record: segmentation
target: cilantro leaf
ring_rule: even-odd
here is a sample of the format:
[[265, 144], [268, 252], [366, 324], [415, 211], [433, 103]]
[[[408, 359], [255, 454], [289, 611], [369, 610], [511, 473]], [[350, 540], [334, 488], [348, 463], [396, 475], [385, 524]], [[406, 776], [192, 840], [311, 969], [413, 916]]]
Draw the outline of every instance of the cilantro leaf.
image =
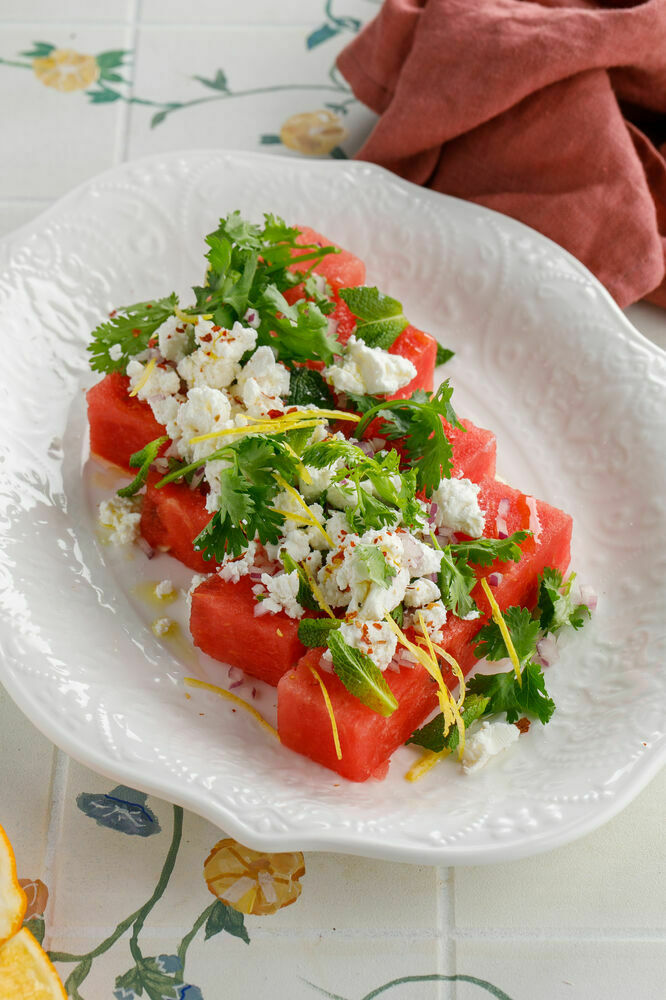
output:
[[381, 434], [391, 440], [400, 439], [406, 452], [409, 465], [416, 469], [418, 487], [430, 495], [443, 478], [450, 478], [452, 466], [452, 448], [443, 428], [443, 420], [453, 426], [464, 429], [451, 405], [450, 400], [453, 390], [447, 380], [442, 383], [434, 394], [418, 390], [408, 399], [381, 401], [366, 411], [356, 430], [356, 435], [360, 438], [373, 419], [378, 416], [383, 422]]
[[[445, 723], [444, 716], [440, 713], [428, 723], [413, 733], [406, 743], [417, 745], [437, 753], [441, 752], [446, 749], [453, 751], [459, 745], [459, 732], [457, 726], [452, 726], [445, 737]], [[465, 699], [461, 712], [461, 717], [466, 729], [484, 714], [489, 702], [489, 698], [469, 694]]]
[[289, 394], [285, 402], [289, 405], [303, 406], [312, 405], [325, 409], [333, 408], [334, 402], [332, 395], [328, 386], [320, 372], [312, 370], [306, 367], [291, 369]]
[[389, 296], [383, 294], [376, 287], [361, 286], [339, 289], [339, 295], [346, 303], [358, 321], [355, 332], [356, 337], [362, 340], [370, 347], [378, 347], [386, 350], [390, 348], [398, 336], [408, 325], [408, 321], [403, 312], [402, 304]]
[[321, 609], [313, 593], [306, 574], [302, 566], [293, 559], [284, 548], [278, 555], [286, 573], [297, 572], [299, 583], [297, 595], [297, 600], [301, 607], [311, 610], [321, 611]]
[[[90, 365], [93, 370], [105, 373], [117, 371], [124, 372], [131, 357], [146, 350], [151, 337], [167, 318], [173, 315], [178, 302], [177, 294], [173, 293], [169, 296], [161, 299], [138, 303], [115, 310], [109, 319], [100, 324], [92, 333], [93, 339], [87, 349], [92, 355]], [[119, 358], [110, 357], [110, 349], [119, 344], [121, 351]]]
[[156, 459], [162, 445], [170, 439], [166, 436], [162, 436], [146, 444], [144, 448], [132, 454], [129, 460], [130, 467], [139, 469], [138, 473], [131, 483], [117, 491], [118, 496], [127, 498], [135, 495], [144, 484], [147, 478], [150, 466]]
[[328, 635], [327, 643], [332, 655], [334, 670], [336, 674], [350, 693], [370, 709], [383, 716], [389, 716], [397, 709], [398, 703], [390, 689], [382, 673], [368, 655], [346, 643], [337, 629]]
[[444, 548], [438, 576], [438, 584], [444, 606], [458, 617], [463, 618], [478, 610], [475, 601], [471, 596], [471, 592], [477, 582], [475, 573], [464, 558], [457, 557], [449, 544]]
[[468, 683], [468, 692], [490, 698], [485, 714], [506, 713], [508, 722], [512, 723], [524, 714], [536, 716], [545, 725], [550, 719], [555, 709], [555, 704], [548, 695], [542, 671], [539, 665], [533, 662], [528, 662], [523, 669], [521, 676], [522, 684], [519, 686], [514, 670], [492, 675], [481, 674], [475, 675]]
[[483, 566], [490, 566], [496, 559], [503, 562], [510, 561], [519, 562], [522, 554], [519, 544], [532, 534], [528, 531], [518, 531], [504, 539], [480, 538], [453, 544], [450, 548], [456, 557]]
[[575, 629], [580, 629], [591, 615], [589, 608], [584, 604], [574, 606], [571, 596], [571, 587], [576, 575], [572, 574], [566, 584], [562, 586], [562, 575], [558, 570], [547, 566], [540, 577], [537, 607], [541, 628], [545, 634], [556, 633], [565, 625], [570, 625]]
[[304, 618], [299, 622], [298, 631], [298, 637], [302, 644], [309, 648], [326, 646], [327, 642], [327, 638], [331, 631], [337, 629], [341, 624], [340, 619], [324, 618]]
[[221, 470], [219, 477], [219, 507], [207, 525], [194, 540], [194, 551], [201, 551], [204, 559], [209, 560], [213, 558], [220, 563], [225, 555], [239, 556], [247, 546], [250, 536], [248, 528], [243, 528], [243, 522], [247, 527], [253, 520], [256, 510], [252, 497], [246, 488], [246, 484], [234, 467], [230, 466]]
[[339, 346], [328, 330], [328, 320], [315, 304], [306, 300], [302, 300], [291, 306], [275, 285], [268, 285], [264, 291], [260, 305], [261, 324], [259, 328], [260, 338], [276, 350], [278, 360], [303, 362], [309, 360], [320, 360], [327, 364], [332, 363], [334, 352]]
[[[514, 606], [509, 608], [502, 614], [507, 627], [521, 666], [534, 655], [540, 632], [540, 627], [538, 619], [533, 619], [529, 610], [522, 607]], [[498, 625], [493, 620], [480, 629], [477, 637], [479, 641], [475, 648], [475, 655], [479, 658], [485, 658], [491, 661], [497, 661], [508, 657], [508, 651]]]
[[387, 562], [383, 552], [377, 546], [362, 544], [354, 548], [353, 561], [354, 566], [359, 568], [364, 578], [378, 584], [384, 589], [389, 589], [391, 579], [396, 575], [397, 570]]
[[449, 349], [444, 348], [441, 344], [437, 344], [436, 361], [436, 367], [439, 367], [451, 359], [455, 354], [455, 352]]

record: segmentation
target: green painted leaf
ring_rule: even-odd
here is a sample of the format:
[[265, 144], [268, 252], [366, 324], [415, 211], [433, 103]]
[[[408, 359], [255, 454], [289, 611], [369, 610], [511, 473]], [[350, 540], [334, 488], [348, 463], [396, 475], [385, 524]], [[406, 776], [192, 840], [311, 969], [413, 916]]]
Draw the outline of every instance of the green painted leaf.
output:
[[216, 75], [212, 79], [196, 75], [193, 78], [209, 88], [222, 92], [228, 92], [228, 87], [226, 75], [221, 69], [218, 69]]
[[24, 922], [23, 926], [28, 929], [39, 943], [42, 944], [45, 932], [45, 923], [44, 916], [40, 914], [32, 917], [25, 921]]
[[276, 134], [262, 134], [260, 137], [260, 144], [266, 145], [270, 145], [281, 144], [282, 142], [280, 135]]
[[247, 945], [251, 942], [245, 926], [243, 914], [218, 900], [214, 905], [205, 926], [204, 940], [206, 940], [224, 931], [243, 940]]
[[91, 103], [96, 104], [111, 103], [121, 99], [121, 94], [108, 88], [100, 86], [100, 89], [96, 90], [90, 90], [86, 91]]
[[306, 43], [307, 49], [310, 50], [321, 44], [326, 42], [340, 34], [340, 29], [326, 22], [313, 31], [307, 36]]
[[20, 55], [30, 58], [44, 58], [51, 54], [51, 52], [55, 49], [55, 45], [43, 42], [33, 42], [33, 47], [29, 50], [21, 52]]

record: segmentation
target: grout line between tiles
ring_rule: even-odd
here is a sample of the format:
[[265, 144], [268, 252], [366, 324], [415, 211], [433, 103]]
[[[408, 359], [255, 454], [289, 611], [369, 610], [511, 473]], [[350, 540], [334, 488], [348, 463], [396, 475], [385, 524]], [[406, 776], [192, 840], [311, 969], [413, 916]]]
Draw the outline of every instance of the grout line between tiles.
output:
[[50, 796], [49, 822], [47, 832], [43, 874], [43, 880], [49, 891], [49, 897], [45, 913], [46, 931], [44, 947], [48, 948], [50, 935], [48, 929], [53, 926], [53, 915], [57, 893], [59, 848], [62, 836], [65, 804], [69, 766], [69, 759], [63, 751], [54, 746], [54, 760]]
[[[127, 48], [131, 55], [131, 68], [129, 76], [128, 95], [131, 99], [134, 93], [138, 54], [137, 47], [141, 0], [132, 0], [128, 12], [130, 20], [126, 23], [127, 35]], [[127, 161], [127, 156], [132, 113], [132, 105], [127, 101], [123, 101], [119, 111], [117, 127], [116, 144], [114, 163], [121, 163]]]
[[[454, 869], [443, 867], [437, 870], [438, 879], [437, 896], [438, 963], [438, 967], [441, 974], [450, 975], [455, 972], [455, 945], [453, 934], [455, 927], [455, 920], [453, 902], [454, 883], [453, 885]], [[439, 1000], [455, 1000], [455, 983], [441, 982], [439, 986]]]

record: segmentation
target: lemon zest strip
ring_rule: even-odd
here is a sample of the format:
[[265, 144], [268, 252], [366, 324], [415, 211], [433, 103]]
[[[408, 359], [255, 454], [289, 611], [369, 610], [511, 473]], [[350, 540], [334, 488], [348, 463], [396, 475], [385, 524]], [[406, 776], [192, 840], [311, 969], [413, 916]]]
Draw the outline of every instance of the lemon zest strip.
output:
[[193, 444], [229, 435], [251, 435], [280, 433], [284, 430], [298, 429], [319, 426], [322, 421], [315, 419], [308, 419], [298, 424], [283, 426], [280, 418], [275, 420], [247, 426], [222, 429], [190, 438], [188, 443]]
[[301, 515], [277, 508], [271, 508], [274, 512], [279, 514], [290, 520], [302, 525], [311, 526], [311, 521], [307, 518]]
[[174, 306], [174, 315], [183, 322], [187, 324], [197, 326], [199, 319], [206, 320], [210, 320], [213, 318], [213, 314], [189, 315], [181, 310], [178, 306]]
[[331, 537], [323, 526], [312, 513], [307, 504], [298, 492], [283, 479], [279, 474], [274, 477], [278, 483], [304, 510], [306, 515], [310, 520], [311, 525], [319, 530], [331, 548], [335, 547]]
[[312, 665], [309, 668], [312, 674], [317, 681], [321, 689], [324, 700], [331, 724], [337, 760], [342, 759], [342, 752], [340, 744], [338, 729], [329, 695], [325, 685], [317, 670]]
[[416, 782], [426, 775], [439, 761], [449, 755], [451, 752], [448, 748], [440, 752], [434, 752], [426, 749], [423, 754], [409, 770], [405, 775], [406, 780], [412, 782]]
[[146, 365], [141, 377], [133, 389], [129, 393], [129, 397], [135, 397], [147, 382], [156, 366], [157, 362], [157, 359], [153, 357]]
[[507, 626], [502, 614], [488, 583], [484, 576], [481, 580], [481, 585], [488, 600], [492, 611], [492, 618], [499, 628], [517, 677], [518, 685], [522, 687], [522, 681], [520, 663]]
[[[447, 705], [452, 715], [459, 734], [459, 748], [458, 755], [461, 760], [464, 751], [465, 739], [465, 727], [459, 709], [459, 705], [455, 702], [451, 693], [445, 684]], [[432, 641], [427, 630], [421, 609], [420, 609], [417, 613], [418, 622], [428, 647], [428, 650], [433, 660], [437, 663], [439, 671], [441, 675], [441, 668], [438, 663]], [[448, 663], [449, 659], [448, 654], [445, 658]]]
[[244, 709], [255, 718], [257, 722], [269, 732], [280, 742], [280, 738], [278, 732], [263, 717], [255, 708], [233, 693], [216, 685], [191, 677], [185, 677], [184, 682], [186, 685], [211, 691], [239, 706]]
[[335, 618], [336, 617], [325, 599], [322, 592], [314, 578], [314, 576], [305, 562], [300, 564], [305, 574], [314, 596], [321, 609], [331, 618]]
[[454, 674], [458, 680], [459, 684], [459, 696], [457, 700], [457, 704], [459, 708], [463, 705], [466, 692], [466, 682], [461, 668], [456, 659], [446, 650], [442, 646], [435, 643], [430, 640], [430, 644], [437, 654], [448, 662], [452, 669]]

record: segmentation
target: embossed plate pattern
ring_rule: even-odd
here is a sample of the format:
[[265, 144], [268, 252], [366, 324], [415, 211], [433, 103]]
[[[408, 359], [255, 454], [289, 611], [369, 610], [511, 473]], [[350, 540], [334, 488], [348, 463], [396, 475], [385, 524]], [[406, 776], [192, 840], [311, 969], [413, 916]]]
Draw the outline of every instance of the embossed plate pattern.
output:
[[[663, 760], [666, 677], [664, 666], [665, 356], [633, 329], [595, 279], [559, 247], [507, 217], [415, 187], [371, 165], [204, 151], [163, 155], [122, 166], [86, 184], [0, 245], [0, 329], [4, 361], [0, 375], [2, 418], [0, 593], [2, 612], [0, 679], [33, 722], [67, 752], [102, 773], [189, 807], [255, 848], [333, 850], [422, 863], [478, 863], [521, 857], [565, 843], [609, 819], [643, 787]], [[85, 348], [91, 327], [114, 305], [187, 288], [200, 278], [204, 235], [224, 213], [237, 207], [256, 218], [264, 209], [315, 226], [368, 261], [368, 279], [401, 298], [411, 319], [457, 351], [450, 368], [459, 413], [497, 431], [500, 473], [513, 484], [571, 512], [575, 518], [574, 566], [601, 596], [593, 624], [568, 642], [546, 679], [559, 709], [548, 727], [533, 727], [506, 756], [473, 778], [444, 763], [416, 786], [403, 781], [412, 751], [397, 752], [388, 779], [354, 786], [257, 734], [251, 721], [206, 692], [185, 699], [181, 677], [193, 668], [153, 638], [129, 584], [144, 570], [98, 544], [81, 387], [90, 384]]]

